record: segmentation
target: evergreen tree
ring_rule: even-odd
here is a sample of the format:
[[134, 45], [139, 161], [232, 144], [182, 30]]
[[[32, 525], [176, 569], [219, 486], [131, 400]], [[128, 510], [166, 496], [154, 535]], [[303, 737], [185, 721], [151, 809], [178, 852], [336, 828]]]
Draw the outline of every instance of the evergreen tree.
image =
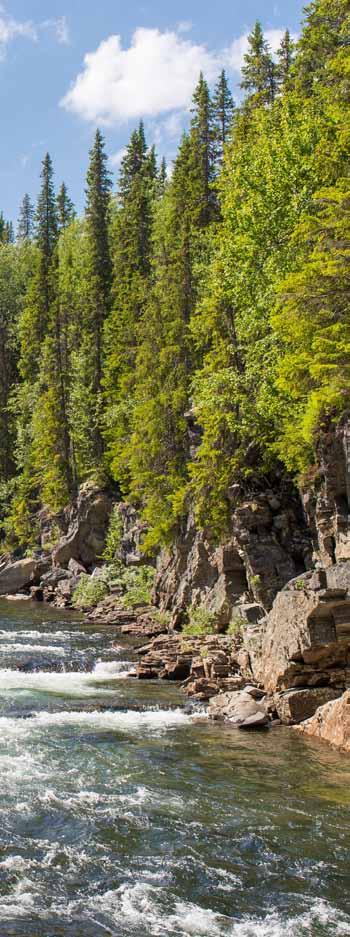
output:
[[89, 349], [86, 362], [87, 376], [95, 401], [95, 411], [92, 415], [94, 447], [97, 461], [101, 459], [103, 448], [101, 429], [101, 398], [103, 355], [102, 340], [104, 324], [110, 308], [111, 296], [111, 281], [112, 271], [109, 238], [109, 223], [111, 188], [111, 180], [107, 165], [107, 156], [103, 136], [97, 129], [93, 146], [90, 152], [90, 160], [87, 176], [86, 199], [86, 231], [88, 264], [86, 297], [87, 303], [85, 328], [88, 336]]
[[241, 88], [248, 92], [248, 102], [252, 105], [267, 104], [271, 104], [274, 99], [276, 87], [275, 72], [275, 68], [268, 44], [265, 40], [261, 25], [258, 20], [248, 38], [248, 50], [244, 56], [244, 64], [242, 68], [242, 75]]
[[348, 94], [348, 59], [350, 39], [350, 12], [348, 0], [313, 0], [305, 9], [306, 18], [301, 37], [298, 44], [298, 53], [296, 67], [296, 74], [300, 89], [305, 94], [319, 91], [320, 85], [332, 88], [337, 82], [338, 62], [340, 66], [341, 76]]
[[20, 209], [17, 230], [17, 237], [19, 241], [29, 240], [33, 237], [34, 231], [34, 227], [35, 209], [28, 194], [25, 194]]
[[222, 162], [224, 149], [232, 124], [234, 112], [234, 104], [224, 69], [221, 73], [214, 92], [213, 99], [214, 129], [216, 148], [216, 154], [220, 165]]
[[113, 306], [105, 326], [105, 342], [106, 358], [104, 382], [107, 405], [106, 428], [106, 437], [114, 476], [120, 481], [125, 473], [124, 445], [129, 433], [129, 420], [132, 404], [135, 360], [138, 328], [148, 291], [150, 270], [151, 235], [154, 203], [158, 193], [158, 174], [154, 148], [148, 151], [142, 122], [137, 131], [133, 131], [121, 168], [116, 212], [113, 224], [114, 255], [113, 260]]
[[192, 116], [190, 130], [191, 157], [190, 162], [191, 186], [192, 219], [194, 226], [204, 227], [215, 217], [217, 210], [216, 196], [213, 185], [215, 174], [215, 140], [213, 107], [207, 82], [201, 74], [193, 96], [192, 107]]
[[287, 89], [291, 79], [291, 72], [295, 55], [295, 44], [291, 38], [290, 31], [286, 30], [280, 44], [277, 54], [278, 63], [276, 67], [276, 81], [280, 89]]
[[63, 181], [62, 183], [57, 196], [57, 206], [58, 226], [60, 231], [65, 230], [68, 226], [75, 218], [76, 215], [73, 203], [69, 197], [67, 188], [65, 183]]
[[24, 379], [34, 380], [38, 373], [41, 349], [46, 333], [51, 305], [55, 298], [55, 253], [58, 231], [56, 203], [53, 180], [53, 169], [50, 157], [47, 153], [42, 163], [41, 180], [41, 188], [38, 199], [35, 222], [35, 242], [37, 249], [35, 270], [26, 299], [25, 307], [22, 314], [20, 325], [21, 353], [20, 369]]

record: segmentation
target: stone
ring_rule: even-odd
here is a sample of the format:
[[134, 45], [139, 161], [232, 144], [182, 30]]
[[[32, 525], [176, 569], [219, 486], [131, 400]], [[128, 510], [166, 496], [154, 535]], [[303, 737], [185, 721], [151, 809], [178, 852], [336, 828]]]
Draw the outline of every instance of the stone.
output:
[[236, 692], [221, 693], [213, 698], [209, 703], [208, 712], [209, 717], [213, 719], [227, 721], [234, 726], [242, 728], [256, 728], [268, 725], [269, 721], [269, 717], [265, 707], [262, 702], [255, 701], [250, 694], [244, 690]]
[[332, 700], [336, 699], [339, 695], [339, 690], [328, 686], [327, 687], [307, 688], [289, 690], [274, 696], [274, 704], [279, 718], [283, 724], [291, 725], [299, 723], [314, 715], [319, 706]]
[[343, 695], [334, 701], [330, 701], [318, 708], [315, 714], [309, 719], [301, 724], [294, 727], [298, 731], [313, 738], [322, 740], [343, 751], [350, 753], [350, 692], [348, 689]]
[[113, 498], [107, 490], [100, 489], [96, 484], [89, 482], [81, 487], [78, 497], [72, 506], [67, 534], [60, 539], [52, 554], [54, 566], [67, 568], [72, 559], [82, 564], [88, 572], [99, 562], [105, 548], [109, 520], [113, 505]]
[[48, 561], [34, 558], [26, 558], [4, 565], [0, 570], [0, 595], [14, 594], [25, 588], [38, 583], [42, 574], [48, 568]]
[[[337, 683], [341, 686], [350, 650], [350, 593], [346, 592], [350, 573], [348, 561], [327, 570], [325, 576], [309, 572], [289, 583], [277, 596], [270, 614], [254, 627], [247, 628], [244, 634], [244, 647], [248, 654], [255, 682], [262, 684], [266, 692], [272, 693], [289, 689]], [[340, 671], [337, 682], [336, 670]]]

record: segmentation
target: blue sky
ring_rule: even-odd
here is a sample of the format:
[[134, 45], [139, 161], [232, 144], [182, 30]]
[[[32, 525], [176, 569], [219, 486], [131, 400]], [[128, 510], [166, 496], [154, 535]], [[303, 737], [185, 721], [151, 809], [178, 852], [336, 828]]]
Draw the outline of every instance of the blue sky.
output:
[[106, 136], [112, 171], [116, 174], [120, 158], [133, 126], [144, 115], [148, 140], [170, 159], [175, 153], [178, 136], [185, 121], [193, 85], [201, 67], [211, 82], [221, 67], [225, 66], [234, 92], [239, 82], [239, 70], [247, 34], [258, 17], [261, 21], [273, 47], [278, 42], [279, 32], [287, 26], [296, 34], [299, 30], [303, 4], [297, 0], [218, 0], [209, 4], [199, 0], [180, 0], [170, 5], [156, 0], [124, 3], [120, 0], [53, 0], [5, 0], [0, 5], [0, 208], [8, 218], [16, 219], [20, 202], [26, 190], [36, 199], [41, 160], [48, 149], [54, 162], [57, 184], [64, 179], [79, 210], [83, 207], [83, 189], [89, 149], [96, 125], [101, 126]]

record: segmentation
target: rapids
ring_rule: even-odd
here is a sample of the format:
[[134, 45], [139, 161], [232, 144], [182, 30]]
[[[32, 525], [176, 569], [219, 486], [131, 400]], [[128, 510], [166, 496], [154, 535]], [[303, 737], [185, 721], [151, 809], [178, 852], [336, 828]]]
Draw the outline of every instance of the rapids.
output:
[[[211, 724], [186, 711], [183, 695], [175, 685], [139, 683], [131, 677], [134, 655], [129, 642], [118, 637], [112, 628], [89, 628], [76, 616], [54, 611], [45, 605], [0, 602], [0, 937], [152, 937], [318, 937], [350, 935], [349, 878], [350, 814], [350, 759], [284, 729], [246, 734]], [[111, 639], [116, 639], [120, 649], [111, 653]]]

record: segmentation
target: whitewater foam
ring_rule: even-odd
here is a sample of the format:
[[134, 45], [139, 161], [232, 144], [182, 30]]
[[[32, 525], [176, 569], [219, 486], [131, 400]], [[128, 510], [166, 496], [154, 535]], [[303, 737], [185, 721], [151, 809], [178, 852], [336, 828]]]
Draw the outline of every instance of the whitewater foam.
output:
[[0, 696], [18, 692], [31, 691], [70, 697], [86, 697], [100, 695], [113, 695], [113, 689], [99, 685], [123, 679], [132, 672], [134, 665], [130, 662], [124, 661], [122, 662], [113, 662], [113, 670], [108, 663], [100, 662], [96, 670], [88, 672], [78, 671], [63, 671], [58, 672], [42, 670], [28, 673], [7, 668], [0, 670]]

